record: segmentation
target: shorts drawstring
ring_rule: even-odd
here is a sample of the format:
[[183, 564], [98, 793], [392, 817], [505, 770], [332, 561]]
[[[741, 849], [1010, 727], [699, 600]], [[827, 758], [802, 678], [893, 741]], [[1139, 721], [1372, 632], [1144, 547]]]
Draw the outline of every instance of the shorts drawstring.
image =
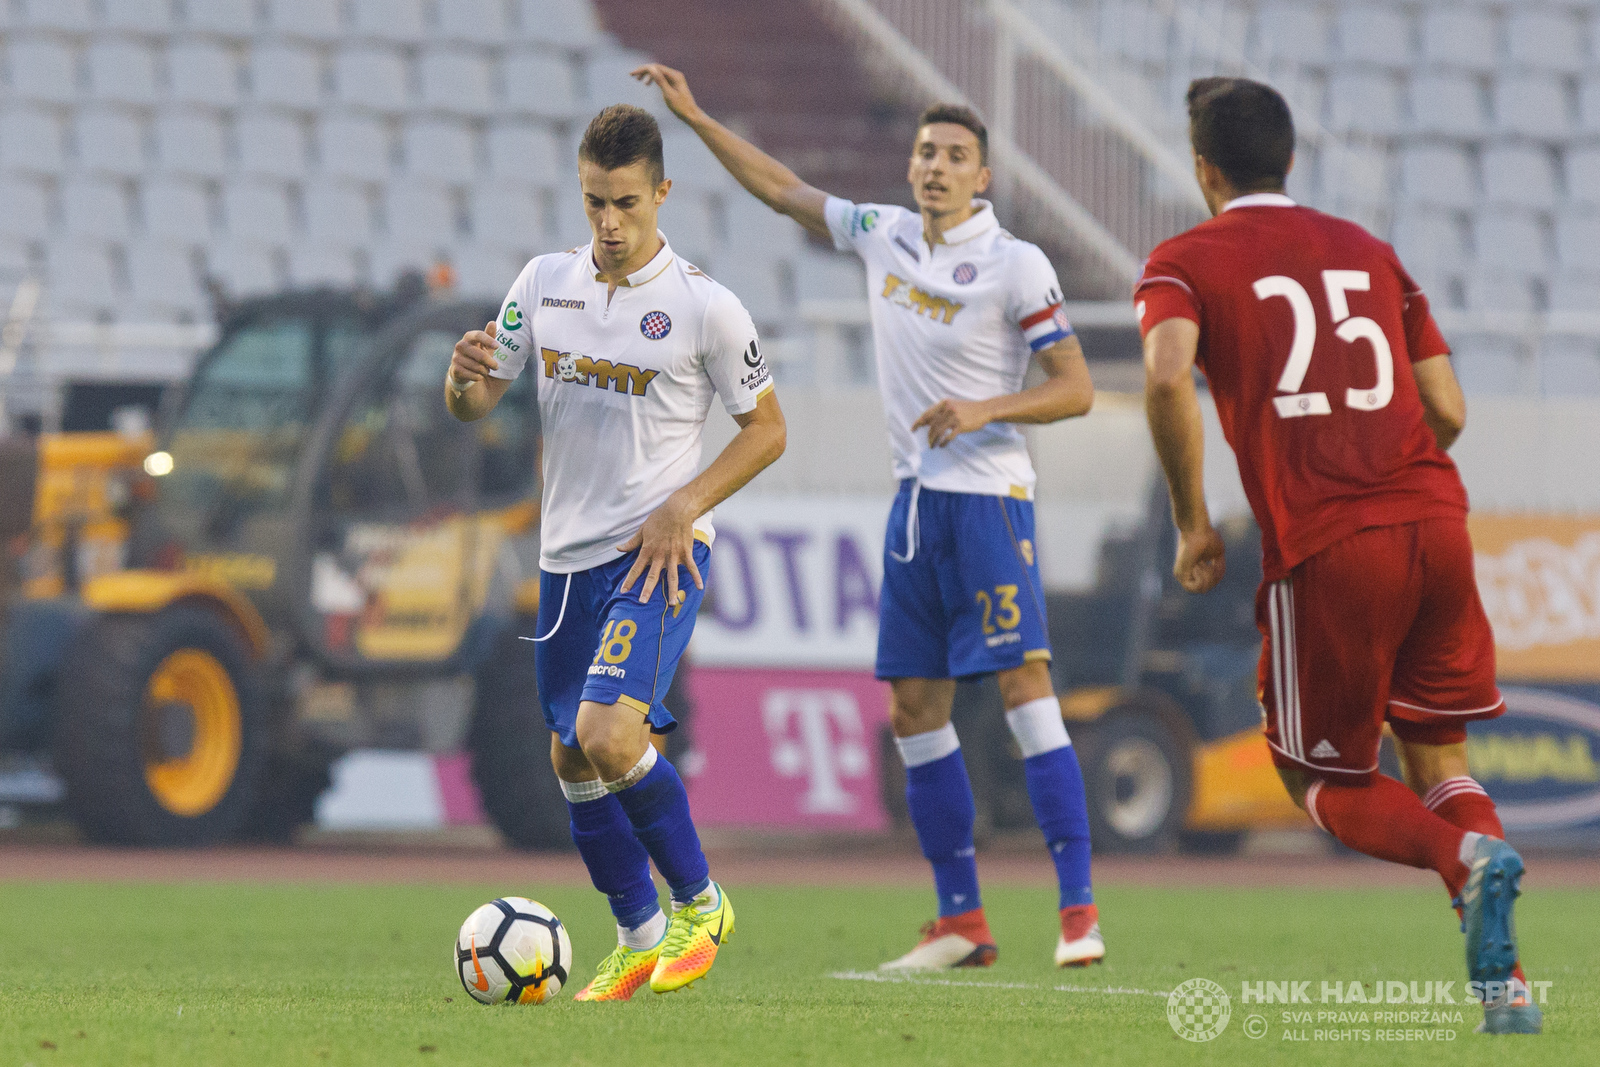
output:
[[907, 550], [904, 556], [890, 551], [891, 558], [900, 563], [909, 563], [914, 559], [920, 537], [918, 514], [921, 483], [919, 479], [913, 481], [906, 525], [906, 542]]
[[528, 637], [519, 635], [519, 639], [537, 643], [549, 640], [559, 629], [563, 620], [572, 578], [572, 573], [567, 573], [561, 605], [557, 619], [548, 633], [541, 637]]

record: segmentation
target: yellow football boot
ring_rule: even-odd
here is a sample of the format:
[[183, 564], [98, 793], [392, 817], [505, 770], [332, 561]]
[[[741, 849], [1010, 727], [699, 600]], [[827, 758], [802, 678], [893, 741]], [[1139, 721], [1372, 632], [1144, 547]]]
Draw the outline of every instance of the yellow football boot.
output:
[[635, 950], [621, 944], [601, 963], [595, 976], [588, 985], [574, 996], [574, 1001], [627, 1001], [642, 986], [650, 981], [663, 946], [664, 941], [648, 949]]
[[[673, 913], [650, 981], [651, 989], [658, 994], [678, 990], [705, 976], [711, 968], [721, 945], [732, 935], [734, 928], [734, 913], [727, 895], [715, 882], [692, 902]], [[718, 901], [716, 907], [701, 911], [713, 898], [714, 892]]]

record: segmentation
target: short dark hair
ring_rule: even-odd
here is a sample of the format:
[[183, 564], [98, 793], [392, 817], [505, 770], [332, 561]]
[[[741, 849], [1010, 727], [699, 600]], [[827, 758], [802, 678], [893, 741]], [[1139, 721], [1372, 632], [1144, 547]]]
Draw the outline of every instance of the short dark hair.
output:
[[936, 123], [948, 123], [962, 126], [974, 134], [978, 142], [981, 165], [988, 165], [988, 135], [986, 126], [973, 109], [964, 105], [939, 103], [930, 106], [920, 115], [917, 126], [918, 131], [928, 125]]
[[578, 147], [578, 159], [589, 161], [609, 172], [640, 161], [647, 162], [653, 184], [659, 184], [665, 176], [662, 134], [657, 121], [647, 110], [628, 104], [614, 104], [603, 109], [588, 125]]
[[1284, 98], [1270, 86], [1240, 77], [1209, 77], [1191, 81], [1186, 97], [1190, 126], [1190, 140], [1196, 154], [1217, 167], [1232, 186], [1242, 192], [1277, 191], [1283, 188], [1292, 160], [1296, 137], [1290, 110]]

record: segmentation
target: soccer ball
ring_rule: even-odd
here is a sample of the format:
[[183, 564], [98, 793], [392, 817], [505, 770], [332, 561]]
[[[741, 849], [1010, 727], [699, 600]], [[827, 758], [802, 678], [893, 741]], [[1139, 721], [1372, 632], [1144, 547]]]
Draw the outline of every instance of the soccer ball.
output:
[[506, 897], [489, 902], [471, 913], [461, 927], [453, 954], [457, 973], [467, 993], [478, 1002], [540, 1004], [555, 996], [566, 980], [573, 951], [566, 928], [550, 910], [534, 901], [519, 897]]

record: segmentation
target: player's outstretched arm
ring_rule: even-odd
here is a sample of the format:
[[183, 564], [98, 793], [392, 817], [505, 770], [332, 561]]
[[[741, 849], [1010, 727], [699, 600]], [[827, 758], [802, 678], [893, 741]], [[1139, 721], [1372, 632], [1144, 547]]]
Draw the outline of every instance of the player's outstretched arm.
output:
[[632, 71], [633, 77], [659, 88], [668, 107], [696, 132], [735, 179], [748, 191], [778, 212], [790, 216], [815, 235], [827, 239], [829, 232], [824, 213], [827, 194], [808, 185], [780, 162], [730, 131], [704, 112], [695, 101], [681, 72], [660, 64], [647, 64]]
[[1046, 424], [1086, 414], [1093, 405], [1094, 389], [1079, 340], [1074, 335], [1041, 350], [1035, 357], [1046, 375], [1046, 380], [1020, 392], [978, 401], [946, 398], [928, 409], [912, 424], [913, 431], [927, 427], [929, 447], [943, 447], [962, 434], [975, 431], [993, 422], [1029, 424]]
[[1466, 402], [1447, 355], [1440, 354], [1412, 363], [1413, 372], [1423, 406], [1425, 422], [1434, 434], [1440, 449], [1449, 449], [1464, 429], [1466, 418]]
[[1146, 413], [1153, 441], [1166, 477], [1179, 542], [1173, 573], [1188, 592], [1203, 593], [1217, 586], [1225, 572], [1224, 543], [1211, 523], [1205, 501], [1203, 472], [1204, 434], [1202, 414], [1193, 375], [1199, 336], [1198, 323], [1176, 316], [1155, 325], [1145, 336], [1144, 345]]
[[445, 382], [445, 403], [451, 414], [461, 421], [476, 421], [492, 411], [511, 383], [508, 379], [490, 377], [490, 371], [498, 369], [500, 365], [495, 355], [499, 346], [495, 336], [496, 324], [490, 321], [485, 331], [469, 331], [455, 345]]
[[640, 602], [647, 602], [661, 579], [666, 581], [668, 603], [677, 604], [679, 595], [677, 576], [679, 565], [687, 568], [699, 589], [705, 585], [693, 558], [693, 524], [697, 518], [716, 507], [782, 455], [786, 446], [786, 424], [774, 392], [768, 391], [751, 411], [733, 416], [741, 429], [708, 467], [654, 511], [639, 532], [618, 550], [626, 553], [639, 548], [639, 554], [620, 588], [626, 594], [641, 575]]

